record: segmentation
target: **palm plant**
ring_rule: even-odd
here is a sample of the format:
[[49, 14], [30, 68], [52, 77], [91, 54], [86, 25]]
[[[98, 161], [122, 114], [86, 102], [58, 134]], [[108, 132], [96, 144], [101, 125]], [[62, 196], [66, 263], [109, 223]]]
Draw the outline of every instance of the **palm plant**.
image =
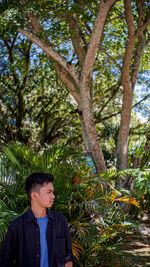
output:
[[[69, 203], [68, 204], [67, 208], [71, 231], [74, 237], [79, 241], [82, 248], [80, 259], [80, 266], [89, 266], [87, 267], [96, 266], [123, 266], [123, 260], [121, 255], [121, 251], [120, 247], [123, 247], [123, 244], [126, 239], [125, 238], [132, 226], [131, 222], [127, 222], [127, 217], [124, 212], [120, 205], [121, 199], [120, 197], [114, 199], [114, 190], [110, 184], [105, 182], [99, 177], [91, 177], [87, 175], [82, 175], [84, 176], [80, 176], [80, 183], [75, 186]], [[126, 199], [124, 197], [123, 201]]]
[[74, 175], [75, 171], [77, 167], [77, 155], [75, 161], [75, 152], [74, 156], [71, 150], [63, 145], [54, 145], [48, 150], [38, 153], [34, 152], [26, 146], [18, 143], [12, 143], [4, 148], [4, 154], [1, 154], [0, 159], [0, 227], [0, 242], [1, 242], [6, 232], [9, 223], [16, 217], [24, 212], [28, 205], [26, 195], [24, 189], [24, 182], [26, 177], [33, 172], [49, 172], [53, 174], [55, 178], [56, 200], [55, 207], [57, 210], [61, 206], [67, 204], [72, 191], [72, 184], [71, 180]]
[[129, 197], [121, 198], [118, 191], [114, 189], [113, 185], [110, 181], [116, 174], [114, 171], [105, 173], [100, 177], [97, 175], [93, 175], [87, 167], [83, 166], [79, 153], [74, 152], [65, 146], [61, 145], [53, 145], [51, 148], [38, 153], [34, 152], [26, 146], [14, 143], [4, 148], [5, 156], [1, 156], [0, 195], [0, 226], [0, 239], [1, 241], [10, 221], [23, 212], [27, 207], [27, 201], [24, 192], [24, 180], [27, 175], [34, 171], [39, 171], [50, 172], [56, 177], [55, 182], [56, 197], [55, 208], [63, 211], [68, 220], [73, 240], [73, 252], [75, 260], [75, 266], [84, 266], [88, 267], [105, 266], [113, 266], [120, 266], [121, 262], [120, 251], [120, 247], [123, 242], [126, 235], [131, 226], [130, 223], [126, 223], [126, 217], [120, 203], [129, 200]]
[[16, 169], [11, 166], [9, 160], [3, 155], [1, 155], [0, 160], [0, 242], [1, 242], [6, 232], [9, 223], [16, 217], [24, 211], [24, 209], [27, 205], [27, 201], [26, 196], [23, 190], [23, 185], [24, 181], [23, 177]]

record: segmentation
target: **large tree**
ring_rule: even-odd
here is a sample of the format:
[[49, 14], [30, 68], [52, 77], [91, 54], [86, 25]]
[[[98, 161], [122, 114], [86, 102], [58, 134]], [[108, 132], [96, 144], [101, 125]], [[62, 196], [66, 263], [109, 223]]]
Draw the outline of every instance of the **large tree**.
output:
[[[123, 92], [121, 119], [117, 144], [118, 169], [128, 168], [128, 140], [132, 106], [133, 92], [137, 78], [142, 53], [147, 42], [147, 28], [149, 23], [148, 12], [148, 2], [142, 0], [132, 1], [128, 0], [124, 1], [109, 0], [103, 1], [58, 1], [34, 1], [22, 0], [18, 1], [3, 1], [3, 18], [0, 20], [10, 29], [12, 22], [15, 27], [15, 29], [41, 48], [52, 61], [57, 74], [60, 79], [66, 86], [74, 98], [77, 104], [77, 108], [81, 121], [84, 144], [86, 152], [91, 152], [96, 163], [98, 171], [104, 171], [106, 168], [102, 151], [99, 145], [99, 141], [93, 116], [94, 65], [98, 55], [100, 61], [101, 49], [105, 48], [104, 43], [112, 38], [112, 33], [107, 26], [111, 26], [115, 19], [117, 24], [123, 21], [122, 34], [122, 52], [116, 62], [121, 66], [120, 76], [118, 74], [117, 88]], [[112, 16], [116, 12], [117, 19]], [[120, 41], [120, 36], [114, 38]]]

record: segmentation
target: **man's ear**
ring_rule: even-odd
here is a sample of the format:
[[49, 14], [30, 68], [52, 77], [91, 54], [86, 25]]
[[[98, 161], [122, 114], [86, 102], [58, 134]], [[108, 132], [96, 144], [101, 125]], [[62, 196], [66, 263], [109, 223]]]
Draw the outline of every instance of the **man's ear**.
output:
[[32, 200], [36, 200], [37, 198], [38, 193], [34, 191], [31, 193], [31, 198]]

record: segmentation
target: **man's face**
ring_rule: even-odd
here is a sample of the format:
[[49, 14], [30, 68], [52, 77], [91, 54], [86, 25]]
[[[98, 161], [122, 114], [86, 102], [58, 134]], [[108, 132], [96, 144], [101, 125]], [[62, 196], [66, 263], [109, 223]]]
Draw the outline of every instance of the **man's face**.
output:
[[50, 182], [49, 183], [45, 183], [40, 189], [39, 192], [35, 192], [36, 198], [36, 203], [40, 206], [38, 207], [44, 208], [48, 208], [52, 207], [52, 206], [54, 202], [55, 197], [54, 194], [54, 188], [52, 183]]

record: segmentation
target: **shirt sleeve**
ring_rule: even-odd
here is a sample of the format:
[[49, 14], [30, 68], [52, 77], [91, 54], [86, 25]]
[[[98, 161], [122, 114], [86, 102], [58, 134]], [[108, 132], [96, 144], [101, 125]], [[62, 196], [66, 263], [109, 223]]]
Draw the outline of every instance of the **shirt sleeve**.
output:
[[8, 228], [8, 230], [4, 239], [0, 253], [0, 266], [5, 267], [14, 267], [15, 258], [16, 244], [16, 235], [15, 230], [13, 226], [13, 224], [11, 224]]
[[65, 220], [66, 231], [65, 242], [65, 263], [73, 260], [72, 251], [72, 241], [70, 232], [66, 219]]

